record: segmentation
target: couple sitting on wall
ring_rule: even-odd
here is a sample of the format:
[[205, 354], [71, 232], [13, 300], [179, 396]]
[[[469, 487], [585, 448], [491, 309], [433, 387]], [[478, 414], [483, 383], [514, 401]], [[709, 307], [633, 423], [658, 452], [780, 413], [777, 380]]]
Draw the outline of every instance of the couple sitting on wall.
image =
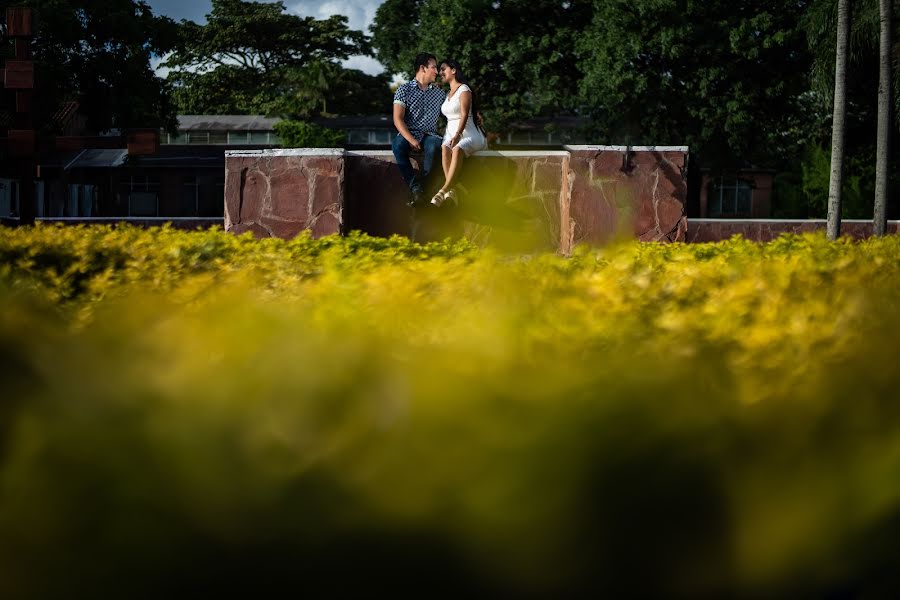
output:
[[[474, 95], [458, 63], [452, 60], [444, 60], [439, 64], [433, 54], [421, 53], [415, 57], [415, 79], [398, 88], [394, 97], [393, 121], [398, 133], [392, 144], [393, 152], [401, 174], [411, 193], [409, 205], [414, 207], [427, 201], [426, 185], [440, 147], [445, 182], [430, 200], [432, 205], [440, 207], [444, 202], [458, 203], [453, 185], [459, 174], [464, 158], [487, 146], [483, 129], [476, 118]], [[424, 153], [417, 177], [410, 161], [412, 151]], [[437, 133], [438, 119], [441, 113], [447, 118], [447, 125], [443, 139]], [[439, 72], [444, 84], [449, 84], [449, 94], [434, 84]]]

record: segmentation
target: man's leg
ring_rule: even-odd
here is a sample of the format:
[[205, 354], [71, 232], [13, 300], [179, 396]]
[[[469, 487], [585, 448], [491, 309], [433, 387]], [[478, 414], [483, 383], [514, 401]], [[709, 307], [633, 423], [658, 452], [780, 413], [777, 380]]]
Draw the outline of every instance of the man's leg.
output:
[[415, 176], [415, 172], [413, 168], [409, 157], [411, 149], [410, 144], [401, 135], [397, 134], [393, 140], [392, 144], [392, 148], [396, 163], [400, 171], [402, 177], [407, 186], [412, 190], [416, 184]]
[[425, 186], [426, 191], [431, 192], [435, 187], [432, 183], [434, 167], [439, 158], [441, 150], [442, 138], [434, 135], [426, 135], [422, 141], [423, 153], [423, 157], [422, 170], [420, 174], [421, 180]]

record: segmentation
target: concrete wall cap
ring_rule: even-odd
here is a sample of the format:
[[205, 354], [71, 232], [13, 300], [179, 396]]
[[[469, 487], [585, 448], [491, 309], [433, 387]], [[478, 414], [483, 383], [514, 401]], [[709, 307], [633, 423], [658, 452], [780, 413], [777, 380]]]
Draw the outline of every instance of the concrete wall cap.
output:
[[244, 150], [225, 150], [225, 157], [257, 157], [261, 158], [276, 157], [312, 156], [335, 157], [343, 156], [344, 152], [343, 149], [337, 148], [282, 148], [278, 149]]
[[390, 150], [356, 150], [352, 151], [345, 151], [345, 155], [353, 156], [374, 157], [393, 157], [393, 152]]
[[575, 152], [578, 151], [615, 151], [620, 152], [629, 150], [635, 152], [682, 152], [687, 153], [689, 150], [688, 146], [636, 146], [612, 145], [608, 146], [596, 145], [567, 145], [563, 147], [567, 150]]
[[[558, 156], [569, 156], [570, 153], [566, 151], [541, 151], [501, 150], [497, 151], [493, 150], [477, 151], [473, 156], [484, 157], [535, 157]], [[346, 151], [345, 154], [351, 156], [378, 157], [392, 157], [394, 152], [387, 150], [356, 150], [352, 151]]]
[[[739, 224], [744, 223], [789, 224], [800, 224], [804, 223], [815, 224], [827, 224], [827, 219], [760, 219], [738, 218], [698, 218], [688, 217], [690, 223], [702, 224], [707, 223], [718, 223]], [[867, 224], [872, 223], [872, 219], [846, 219], [842, 218], [840, 223], [863, 223]], [[900, 220], [889, 220], [886, 222], [894, 224], [900, 224]]]
[[566, 151], [541, 151], [537, 150], [533, 151], [521, 150], [485, 150], [474, 153], [474, 156], [490, 157], [532, 157], [555, 156], [568, 156], [571, 154]]

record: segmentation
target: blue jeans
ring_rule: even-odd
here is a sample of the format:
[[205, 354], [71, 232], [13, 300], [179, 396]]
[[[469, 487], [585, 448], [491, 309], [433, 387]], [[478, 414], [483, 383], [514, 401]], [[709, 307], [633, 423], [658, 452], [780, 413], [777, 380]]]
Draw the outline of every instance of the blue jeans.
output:
[[426, 134], [421, 143], [424, 154], [419, 175], [417, 178], [409, 157], [411, 150], [409, 142], [398, 133], [392, 143], [392, 149], [398, 167], [405, 182], [411, 191], [425, 191], [423, 185], [427, 182], [440, 151], [442, 140], [439, 136]]

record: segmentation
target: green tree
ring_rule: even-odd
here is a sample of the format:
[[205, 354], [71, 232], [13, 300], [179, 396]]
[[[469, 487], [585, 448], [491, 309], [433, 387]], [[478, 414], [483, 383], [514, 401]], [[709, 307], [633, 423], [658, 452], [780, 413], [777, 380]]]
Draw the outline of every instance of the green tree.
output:
[[334, 83], [345, 76], [338, 62], [356, 54], [367, 54], [370, 50], [368, 39], [362, 32], [349, 29], [344, 16], [334, 16], [324, 20], [287, 14], [283, 2], [251, 2], [240, 0], [214, 0], [205, 25], [182, 20], [178, 47], [164, 64], [171, 69], [170, 79], [175, 85], [175, 97], [181, 112], [210, 114], [247, 113], [313, 115], [326, 111]]
[[385, 73], [378, 75], [370, 75], [355, 69], [345, 69], [340, 72], [340, 76], [331, 80], [328, 94], [327, 103], [329, 113], [344, 115], [362, 115], [389, 114], [392, 109], [393, 93], [390, 89], [390, 77]]
[[[887, 136], [888, 130], [898, 131], [899, 119], [890, 120], [884, 113], [880, 124], [878, 112], [885, 113], [891, 95], [881, 80], [893, 79], [893, 105], [889, 106], [897, 117], [900, 100], [897, 95], [897, 87], [900, 82], [900, 61], [895, 61], [891, 72], [881, 75], [884, 50], [881, 44], [888, 44], [890, 54], [900, 57], [900, 46], [896, 42], [900, 25], [897, 19], [882, 19], [882, 10], [877, 0], [854, 0], [849, 15], [846, 62], [844, 132], [845, 157], [869, 156], [872, 162], [863, 164], [856, 160], [860, 176], [867, 182], [875, 181], [875, 185], [865, 186], [872, 193], [864, 217], [873, 216], [871, 198], [876, 197], [875, 204], [886, 218], [887, 207], [886, 201], [892, 190], [896, 195], [900, 172], [897, 165], [893, 165], [886, 159], [896, 148], [896, 141]], [[834, 103], [836, 42], [837, 38], [838, 6], [837, 0], [816, 0], [811, 6], [803, 23], [814, 59], [812, 67], [812, 88], [818, 107], [829, 112]], [[825, 145], [831, 133], [831, 122], [826, 119], [821, 144]], [[879, 129], [881, 136], [887, 137], [879, 150], [877, 142]], [[842, 200], [842, 216], [847, 217], [848, 213]], [[880, 104], [874, 101], [878, 89]], [[883, 168], [878, 170], [879, 155]]]
[[440, 59], [451, 58], [458, 60], [469, 77], [476, 92], [480, 110], [485, 114], [488, 129], [502, 128], [507, 124], [537, 116], [574, 113], [578, 105], [577, 91], [580, 73], [574, 51], [576, 41], [591, 11], [587, 3], [543, 0], [386, 0], [377, 11], [372, 29], [372, 42], [379, 60], [392, 72], [411, 76], [415, 54], [425, 51], [433, 53]]
[[35, 123], [52, 123], [50, 116], [57, 111], [61, 102], [78, 101], [80, 113], [86, 116], [88, 129], [99, 132], [114, 128], [147, 127], [175, 128], [175, 112], [167, 82], [156, 75], [150, 65], [151, 55], [167, 52], [175, 42], [176, 25], [172, 20], [154, 16], [148, 4], [142, 0], [0, 0], [0, 12], [4, 15], [9, 6], [27, 6], [33, 8], [35, 33], [32, 44], [35, 66], [36, 93], [33, 106]]
[[802, 0], [594, 0], [592, 15], [577, 45], [578, 63], [584, 74], [580, 84], [581, 103], [590, 116], [597, 141], [639, 144], [685, 144], [708, 166], [733, 166], [748, 162], [768, 165], [798, 154], [811, 137], [814, 123], [807, 73], [811, 62], [800, 21], [809, 3]]
[[346, 135], [344, 131], [329, 129], [316, 124], [298, 120], [284, 120], [277, 122], [274, 128], [281, 141], [282, 147], [295, 148], [338, 148], [343, 145]]

